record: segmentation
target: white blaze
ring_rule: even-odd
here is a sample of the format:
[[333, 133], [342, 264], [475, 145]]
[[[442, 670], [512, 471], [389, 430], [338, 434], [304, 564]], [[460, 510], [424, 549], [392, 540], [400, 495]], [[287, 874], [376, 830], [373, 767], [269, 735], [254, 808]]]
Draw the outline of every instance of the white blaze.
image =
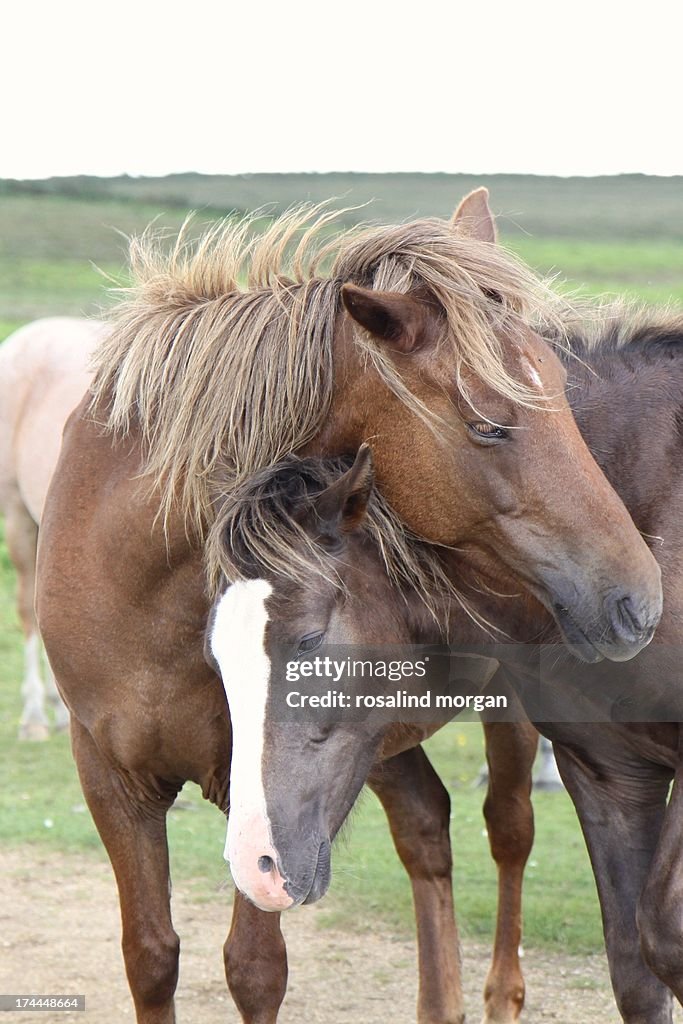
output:
[[542, 392], [544, 391], [542, 379], [536, 369], [527, 358], [523, 358], [522, 362], [528, 373], [528, 375], [533, 384]]
[[264, 579], [232, 583], [217, 605], [210, 641], [211, 650], [220, 670], [230, 712], [232, 727], [232, 753], [230, 783], [230, 805], [225, 852], [236, 885], [264, 910], [285, 909], [293, 902], [283, 889], [283, 882], [275, 866], [271, 872], [262, 872], [258, 865], [260, 857], [270, 857], [275, 865], [277, 857], [273, 844], [264, 791], [262, 764], [266, 708], [269, 690], [270, 660], [265, 649], [265, 634], [268, 618], [265, 603], [273, 589]]

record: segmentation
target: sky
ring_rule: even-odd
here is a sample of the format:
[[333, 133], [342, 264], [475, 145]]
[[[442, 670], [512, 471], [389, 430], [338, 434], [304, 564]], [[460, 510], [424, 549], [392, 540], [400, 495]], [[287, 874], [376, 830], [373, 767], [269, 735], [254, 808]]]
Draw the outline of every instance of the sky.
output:
[[585, 175], [636, 172], [667, 175], [683, 173], [683, 116], [677, 4], [659, 1], [629, 5], [603, 0], [538, 3], [534, 0], [414, 0], [406, 4], [381, 0], [279, 0], [226, 0], [93, 2], [16, 0], [3, 8], [3, 57], [0, 63], [0, 177], [38, 178], [56, 175], [161, 175], [175, 172], [234, 173], [314, 171], [424, 171]]

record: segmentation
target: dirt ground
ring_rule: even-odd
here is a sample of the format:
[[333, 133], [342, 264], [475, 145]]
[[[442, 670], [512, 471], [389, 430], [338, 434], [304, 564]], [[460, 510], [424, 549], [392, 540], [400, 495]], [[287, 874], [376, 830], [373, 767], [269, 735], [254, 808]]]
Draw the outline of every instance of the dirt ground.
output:
[[[3, 1020], [40, 1024], [70, 1020], [92, 1024], [107, 1024], [134, 1019], [119, 946], [119, 917], [115, 886], [108, 864], [73, 855], [48, 855], [29, 846], [18, 850], [0, 851], [0, 993], [86, 994], [86, 1013], [25, 1012], [3, 1015]], [[279, 1020], [285, 1024], [415, 1024], [416, 964], [413, 942], [393, 937], [380, 927], [376, 934], [352, 934], [317, 928], [315, 907], [299, 909], [284, 918], [290, 965], [289, 989]], [[221, 951], [229, 917], [229, 892], [218, 892], [214, 902], [193, 902], [177, 887], [173, 898], [175, 927], [181, 938], [181, 969], [177, 1000], [178, 1024], [240, 1024], [223, 977]], [[525, 1024], [554, 1021], [564, 1024], [618, 1024], [603, 956], [566, 956], [532, 951], [524, 958], [528, 1001], [523, 1017]], [[464, 950], [468, 1020], [474, 1024], [481, 1019], [481, 995], [488, 954], [486, 947], [467, 943]]]

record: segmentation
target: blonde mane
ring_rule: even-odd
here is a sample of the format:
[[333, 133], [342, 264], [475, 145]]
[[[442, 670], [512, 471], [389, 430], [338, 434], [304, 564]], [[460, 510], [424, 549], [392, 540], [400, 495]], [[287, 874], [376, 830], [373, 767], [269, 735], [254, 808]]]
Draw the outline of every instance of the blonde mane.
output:
[[[442, 307], [447, 321], [443, 342], [452, 345], [454, 375], [461, 379], [467, 369], [516, 402], [533, 405], [539, 398], [507, 373], [495, 327], [531, 322], [535, 315], [552, 320], [552, 295], [530, 270], [500, 247], [461, 236], [446, 221], [428, 219], [391, 227], [369, 226], [330, 238], [330, 223], [337, 215], [324, 205], [299, 207], [281, 216], [262, 234], [255, 232], [254, 218], [222, 221], [193, 242], [186, 226], [170, 250], [152, 230], [131, 242], [132, 284], [110, 316], [113, 328], [94, 355], [93, 416], [119, 438], [138, 430], [150, 485], [158, 489], [164, 521], [176, 507], [201, 539], [212, 524], [216, 499], [258, 471], [299, 450], [321, 430], [331, 407], [333, 383], [333, 346], [342, 285], [348, 281], [369, 288], [402, 292], [428, 288]], [[358, 328], [355, 340], [384, 382], [416, 414], [429, 420], [430, 413], [407, 388], [394, 363], [371, 337]]]

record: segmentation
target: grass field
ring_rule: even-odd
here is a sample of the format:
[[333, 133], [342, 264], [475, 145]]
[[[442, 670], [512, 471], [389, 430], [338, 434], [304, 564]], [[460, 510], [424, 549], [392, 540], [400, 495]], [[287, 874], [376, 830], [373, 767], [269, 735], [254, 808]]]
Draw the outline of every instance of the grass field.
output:
[[618, 240], [656, 238], [683, 241], [682, 205], [683, 177], [657, 178], [635, 175], [586, 179], [504, 175], [482, 176], [435, 174], [255, 174], [230, 177], [178, 174], [162, 178], [88, 178], [52, 179], [42, 182], [0, 182], [0, 195], [17, 198], [56, 197], [79, 201], [115, 203], [183, 211], [190, 208], [216, 213], [243, 212], [265, 207], [277, 210], [302, 201], [320, 202], [335, 197], [341, 206], [358, 207], [345, 217], [349, 222], [375, 217], [387, 223], [419, 216], [449, 216], [460, 197], [482, 184], [488, 187], [505, 236], [526, 235], [583, 240]]
[[[430, 176], [367, 176], [264, 176], [236, 179], [204, 179], [194, 175], [154, 181], [72, 179], [27, 187], [0, 182], [0, 339], [28, 319], [57, 313], [92, 314], [112, 299], [96, 266], [119, 281], [124, 276], [125, 244], [120, 234], [141, 230], [152, 218], [173, 229], [181, 223], [189, 206], [203, 208], [202, 217], [257, 207], [271, 200], [282, 206], [299, 199], [348, 194], [352, 202], [383, 194], [370, 215], [387, 219], [418, 213], [445, 214], [477, 180]], [[636, 177], [619, 180], [489, 179], [494, 208], [502, 213], [503, 239], [539, 270], [557, 272], [586, 293], [626, 292], [651, 302], [683, 301], [683, 179], [648, 179]], [[19, 745], [15, 738], [20, 707], [21, 645], [12, 599], [13, 579], [4, 546], [0, 544], [0, 842], [41, 844], [57, 850], [85, 850], [102, 857], [101, 847], [83, 803], [65, 736], [43, 745]], [[538, 833], [526, 885], [526, 942], [530, 945], [557, 945], [570, 952], [600, 949], [601, 933], [593, 883], [579, 830], [566, 795], [536, 797]], [[353, 828], [336, 847], [333, 885], [323, 920], [350, 928], [374, 927], [379, 919], [402, 931], [411, 927], [410, 891], [389, 839], [383, 816], [373, 797], [366, 795], [354, 817]], [[456, 724], [443, 730], [429, 745], [433, 760], [452, 791], [456, 892], [465, 934], [490, 936], [495, 904], [494, 874], [481, 815], [482, 791], [471, 788], [483, 758], [479, 727]], [[191, 882], [197, 895], [209, 898], [226, 879], [222, 855], [224, 824], [217, 810], [203, 804], [196, 789], [183, 791], [182, 808], [169, 817], [174, 877]]]
[[[39, 316], [66, 313], [92, 315], [111, 301], [111, 281], [125, 278], [125, 236], [140, 231], [153, 220], [160, 228], [177, 229], [190, 209], [196, 209], [198, 224], [225, 214], [269, 205], [278, 209], [297, 201], [341, 196], [338, 206], [377, 200], [343, 218], [344, 223], [367, 218], [389, 220], [421, 215], [448, 215], [459, 198], [481, 179], [443, 175], [256, 175], [222, 179], [179, 175], [164, 179], [59, 179], [44, 183], [0, 183], [0, 331], [4, 336], [17, 325]], [[588, 294], [627, 293], [652, 302], [683, 301], [683, 179], [653, 179], [630, 175], [620, 179], [551, 179], [502, 176], [482, 179], [490, 186], [492, 206], [499, 216], [502, 240], [542, 273], [557, 273]]]

